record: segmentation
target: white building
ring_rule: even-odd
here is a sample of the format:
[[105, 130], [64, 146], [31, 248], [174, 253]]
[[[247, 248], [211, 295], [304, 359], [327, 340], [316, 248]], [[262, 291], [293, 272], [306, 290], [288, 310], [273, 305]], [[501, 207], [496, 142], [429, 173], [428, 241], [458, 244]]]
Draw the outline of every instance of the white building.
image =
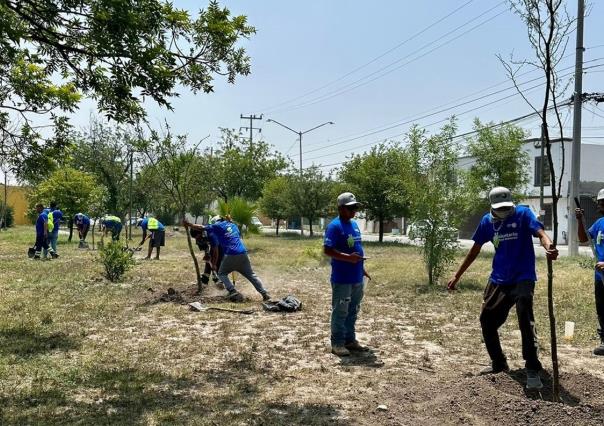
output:
[[[581, 152], [581, 180], [579, 189], [581, 204], [586, 211], [586, 221], [589, 226], [596, 218], [596, 214], [594, 198], [600, 188], [604, 188], [604, 168], [602, 164], [604, 160], [604, 145], [592, 144], [583, 142]], [[552, 143], [552, 153], [557, 181], [562, 171], [561, 197], [558, 203], [558, 244], [567, 244], [568, 240], [567, 235], [569, 215], [574, 221], [575, 200], [569, 200], [570, 176], [571, 140], [565, 138], [564, 142], [557, 140]], [[525, 142], [524, 148], [529, 156], [529, 183], [524, 192], [528, 196], [520, 203], [530, 206], [534, 213], [539, 216], [540, 210], [540, 175], [541, 153], [540, 141], [536, 139], [530, 139]], [[549, 235], [552, 236], [552, 201], [549, 169], [546, 155], [544, 155], [545, 166], [544, 173], [544, 216], [539, 218], [544, 224]], [[474, 163], [471, 156], [459, 159], [460, 168], [468, 170]], [[478, 224], [467, 223], [466, 230]], [[562, 168], [564, 157], [564, 169]]]

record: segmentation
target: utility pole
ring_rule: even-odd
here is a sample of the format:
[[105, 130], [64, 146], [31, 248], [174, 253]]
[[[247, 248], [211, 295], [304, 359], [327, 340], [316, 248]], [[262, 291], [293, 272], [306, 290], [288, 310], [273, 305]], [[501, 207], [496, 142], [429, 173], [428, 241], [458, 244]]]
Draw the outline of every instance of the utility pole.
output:
[[[299, 139], [299, 173], [301, 177], [302, 175], [302, 136], [305, 134], [315, 130], [326, 125], [332, 125], [336, 123], [329, 121], [309, 129], [305, 131], [297, 131], [275, 120], [271, 119], [267, 119], [267, 122], [272, 122], [281, 126], [285, 128], [298, 135]], [[300, 225], [301, 235], [303, 235], [303, 219], [301, 216], [300, 221]]]
[[129, 240], [132, 240], [132, 201], [133, 179], [133, 150], [131, 146], [130, 151], [130, 169], [129, 192], [129, 228], [128, 232], [129, 236]]
[[253, 127], [253, 121], [256, 120], [262, 120], [263, 116], [263, 114], [262, 113], [259, 117], [255, 115], [256, 114], [252, 115], [244, 116], [242, 113], [240, 116], [241, 119], [245, 119], [250, 121], [249, 128], [248, 126], [240, 127], [240, 130], [243, 129], [249, 130], [250, 147], [252, 146], [253, 142], [253, 130], [258, 130], [259, 133], [261, 133], [261, 128], [257, 128]]
[[580, 171], [581, 157], [581, 142], [582, 94], [583, 56], [584, 50], [583, 42], [585, 5], [585, 0], [578, 0], [576, 40], [575, 88], [574, 93], [573, 137], [571, 155], [571, 174], [570, 191], [568, 199], [568, 248], [569, 256], [576, 256], [578, 253], [577, 228], [577, 224], [572, 215], [572, 203], [574, 198], [579, 196]]

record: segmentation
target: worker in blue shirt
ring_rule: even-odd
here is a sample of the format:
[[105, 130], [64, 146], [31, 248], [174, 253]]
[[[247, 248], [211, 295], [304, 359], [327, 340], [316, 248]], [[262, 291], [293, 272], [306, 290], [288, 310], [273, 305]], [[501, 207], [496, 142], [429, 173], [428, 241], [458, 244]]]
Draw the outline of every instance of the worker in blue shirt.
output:
[[90, 228], [90, 218], [86, 215], [82, 213], [77, 213], [74, 217], [74, 222], [78, 231], [80, 243], [79, 241], [79, 248], [87, 248], [86, 238]]
[[137, 223], [137, 226], [140, 226], [143, 231], [142, 239], [140, 245], [144, 243], [147, 238], [147, 231], [150, 232], [147, 257], [144, 259], [150, 260], [154, 247], [156, 250], [155, 260], [159, 260], [160, 256], [160, 248], [165, 245], [165, 227], [158, 219], [151, 217], [147, 217]]
[[331, 326], [331, 352], [339, 356], [349, 356], [351, 351], [359, 352], [368, 351], [367, 347], [363, 346], [357, 341], [355, 328], [358, 314], [364, 294], [364, 277], [371, 279], [364, 267], [364, 253], [361, 240], [361, 232], [354, 218], [360, 204], [352, 193], [346, 192], [339, 195], [337, 199], [338, 217], [332, 220], [327, 227], [324, 236], [324, 254], [331, 258], [331, 277], [332, 299]]
[[[35, 226], [36, 234], [36, 239], [34, 249], [35, 250], [33, 259], [37, 260], [41, 259], [42, 249], [46, 253], [49, 252], [53, 258], [57, 257], [53, 250], [49, 247], [48, 240], [48, 215], [45, 211], [43, 204], [37, 204], [35, 208], [38, 215]], [[47, 255], [45, 253], [44, 258], [46, 261]]]
[[498, 330], [505, 322], [511, 309], [515, 304], [522, 340], [522, 352], [525, 362], [527, 378], [526, 389], [539, 389], [543, 387], [539, 374], [542, 366], [538, 358], [538, 346], [533, 308], [533, 298], [536, 279], [535, 254], [532, 238], [537, 237], [545, 250], [547, 258], [554, 260], [558, 257], [558, 251], [545, 231], [543, 226], [528, 207], [515, 205], [512, 200], [512, 194], [507, 188], [497, 187], [490, 190], [489, 197], [491, 208], [490, 212], [484, 215], [473, 236], [474, 244], [452, 279], [448, 283], [448, 289], [453, 291], [462, 275], [477, 257], [485, 243], [491, 242], [495, 248], [491, 274], [485, 291], [480, 320], [484, 342], [491, 361], [491, 366], [481, 371], [483, 375], [509, 371], [506, 358], [501, 347]]
[[205, 226], [191, 223], [185, 220], [183, 223], [185, 227], [193, 230], [206, 231], [208, 236], [215, 235], [219, 244], [224, 251], [224, 256], [218, 272], [218, 277], [223, 283], [228, 293], [231, 300], [237, 302], [243, 301], [243, 297], [238, 291], [227, 275], [233, 272], [238, 272], [246, 278], [262, 296], [264, 301], [269, 301], [270, 297], [262, 282], [253, 270], [247, 252], [247, 250], [241, 239], [239, 228], [228, 218], [221, 218], [216, 223]]
[[[588, 232], [593, 242], [596, 259], [594, 278], [595, 298], [596, 311], [599, 325], [598, 332], [601, 342], [599, 346], [594, 349], [593, 354], [600, 356], [604, 356], [604, 285], [603, 281], [604, 271], [604, 217], [600, 217], [589, 229]], [[584, 212], [580, 209], [576, 209], [575, 213], [578, 220], [579, 218], [578, 235], [579, 241], [583, 243], [588, 241], [588, 237], [582, 220]], [[597, 208], [600, 215], [604, 215], [604, 188], [598, 192], [597, 199]]]
[[[58, 257], [57, 243], [60, 225], [60, 222], [63, 218], [63, 213], [58, 207], [56, 202], [52, 201], [48, 209], [46, 209], [49, 220], [52, 218], [52, 226], [49, 222], [48, 230], [49, 229], [48, 235], [48, 239], [49, 245], [55, 253], [54, 258]], [[48, 252], [44, 249], [44, 256], [45, 258]]]
[[103, 237], [107, 235], [110, 230], [111, 232], [113, 242], [114, 241], [118, 241], [123, 227], [120, 218], [116, 216], [111, 215], [107, 215], [101, 220], [101, 224], [103, 233]]

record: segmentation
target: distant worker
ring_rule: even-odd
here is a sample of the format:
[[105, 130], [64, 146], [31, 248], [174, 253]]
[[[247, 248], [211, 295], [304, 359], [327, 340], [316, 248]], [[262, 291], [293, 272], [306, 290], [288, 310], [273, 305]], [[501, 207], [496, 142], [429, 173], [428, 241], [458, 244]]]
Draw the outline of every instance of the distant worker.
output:
[[147, 238], [147, 231], [150, 232], [148, 248], [148, 256], [144, 259], [148, 260], [151, 259], [153, 248], [156, 248], [156, 253], [155, 260], [159, 260], [160, 254], [160, 248], [165, 245], [165, 226], [155, 218], [151, 217], [147, 217], [137, 223], [137, 226], [140, 226], [143, 231], [142, 239], [140, 245], [141, 247]]
[[543, 387], [539, 374], [542, 367], [538, 357], [538, 345], [533, 308], [533, 300], [535, 285], [537, 279], [535, 267], [536, 260], [532, 237], [538, 237], [548, 259], [555, 260], [558, 255], [558, 251], [545, 231], [543, 226], [528, 207], [515, 205], [512, 200], [512, 193], [505, 187], [496, 187], [489, 192], [490, 212], [484, 215], [473, 236], [474, 244], [452, 279], [448, 283], [448, 290], [455, 290], [459, 279], [480, 253], [482, 245], [491, 241], [495, 249], [491, 274], [485, 290], [480, 319], [483, 339], [491, 361], [491, 366], [481, 371], [483, 375], [509, 371], [509, 367], [501, 346], [498, 330], [505, 322], [512, 307], [516, 308], [522, 343], [522, 355], [525, 362], [527, 378], [526, 389], [539, 389]]
[[74, 217], [74, 222], [78, 231], [79, 237], [79, 248], [87, 248], [88, 246], [85, 240], [89, 231], [90, 227], [90, 218], [82, 213], [77, 213]]
[[218, 277], [223, 283], [231, 301], [238, 302], [243, 301], [243, 296], [238, 292], [228, 276], [231, 272], [238, 272], [246, 278], [262, 296], [264, 301], [270, 300], [270, 296], [264, 287], [262, 282], [253, 270], [248, 256], [246, 247], [241, 240], [240, 231], [236, 224], [227, 219], [222, 217], [214, 223], [204, 226], [191, 223], [185, 220], [182, 224], [187, 228], [200, 231], [206, 230], [209, 237], [212, 233], [218, 239], [219, 245], [224, 249], [224, 257], [218, 271]]
[[[58, 207], [56, 202], [52, 201], [48, 209], [44, 210], [47, 211], [48, 223], [48, 242], [55, 254], [53, 257], [55, 258], [59, 257], [57, 247], [58, 235], [60, 226], [60, 222], [63, 218], [63, 213]], [[44, 257], [48, 256], [46, 248], [44, 251]]]
[[113, 242], [114, 241], [118, 241], [123, 227], [120, 218], [116, 216], [108, 215], [101, 220], [101, 224], [103, 233], [103, 237], [107, 235], [110, 230], [111, 232]]
[[[42, 249], [45, 253], [49, 252], [53, 258], [57, 257], [52, 248], [49, 248], [48, 239], [48, 215], [45, 211], [43, 204], [37, 204], [35, 208], [38, 215], [36, 222], [35, 228], [36, 232], [36, 239], [34, 249], [35, 251], [33, 259], [36, 260], [42, 259], [41, 258]], [[46, 253], [44, 257], [45, 261], [47, 258]]]
[[[598, 332], [601, 342], [600, 346], [596, 347], [593, 352], [595, 355], [604, 356], [604, 285], [603, 281], [604, 269], [604, 217], [600, 217], [587, 231], [593, 241], [596, 256], [595, 273], [595, 299], [596, 311], [599, 325]], [[599, 215], [604, 215], [604, 188], [598, 192], [597, 199], [597, 207]], [[583, 243], [588, 241], [588, 237], [582, 220], [579, 220], [578, 233], [578, 240]], [[577, 219], [582, 219], [584, 212], [580, 209], [575, 209]]]

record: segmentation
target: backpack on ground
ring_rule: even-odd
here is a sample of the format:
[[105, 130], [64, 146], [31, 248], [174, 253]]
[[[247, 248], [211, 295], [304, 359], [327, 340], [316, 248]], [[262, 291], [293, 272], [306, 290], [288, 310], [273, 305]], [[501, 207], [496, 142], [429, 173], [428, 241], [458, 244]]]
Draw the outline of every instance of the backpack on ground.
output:
[[263, 308], [267, 311], [274, 312], [294, 312], [298, 311], [302, 309], [302, 302], [294, 296], [290, 295], [280, 300], [275, 302], [270, 301], [262, 304]]

